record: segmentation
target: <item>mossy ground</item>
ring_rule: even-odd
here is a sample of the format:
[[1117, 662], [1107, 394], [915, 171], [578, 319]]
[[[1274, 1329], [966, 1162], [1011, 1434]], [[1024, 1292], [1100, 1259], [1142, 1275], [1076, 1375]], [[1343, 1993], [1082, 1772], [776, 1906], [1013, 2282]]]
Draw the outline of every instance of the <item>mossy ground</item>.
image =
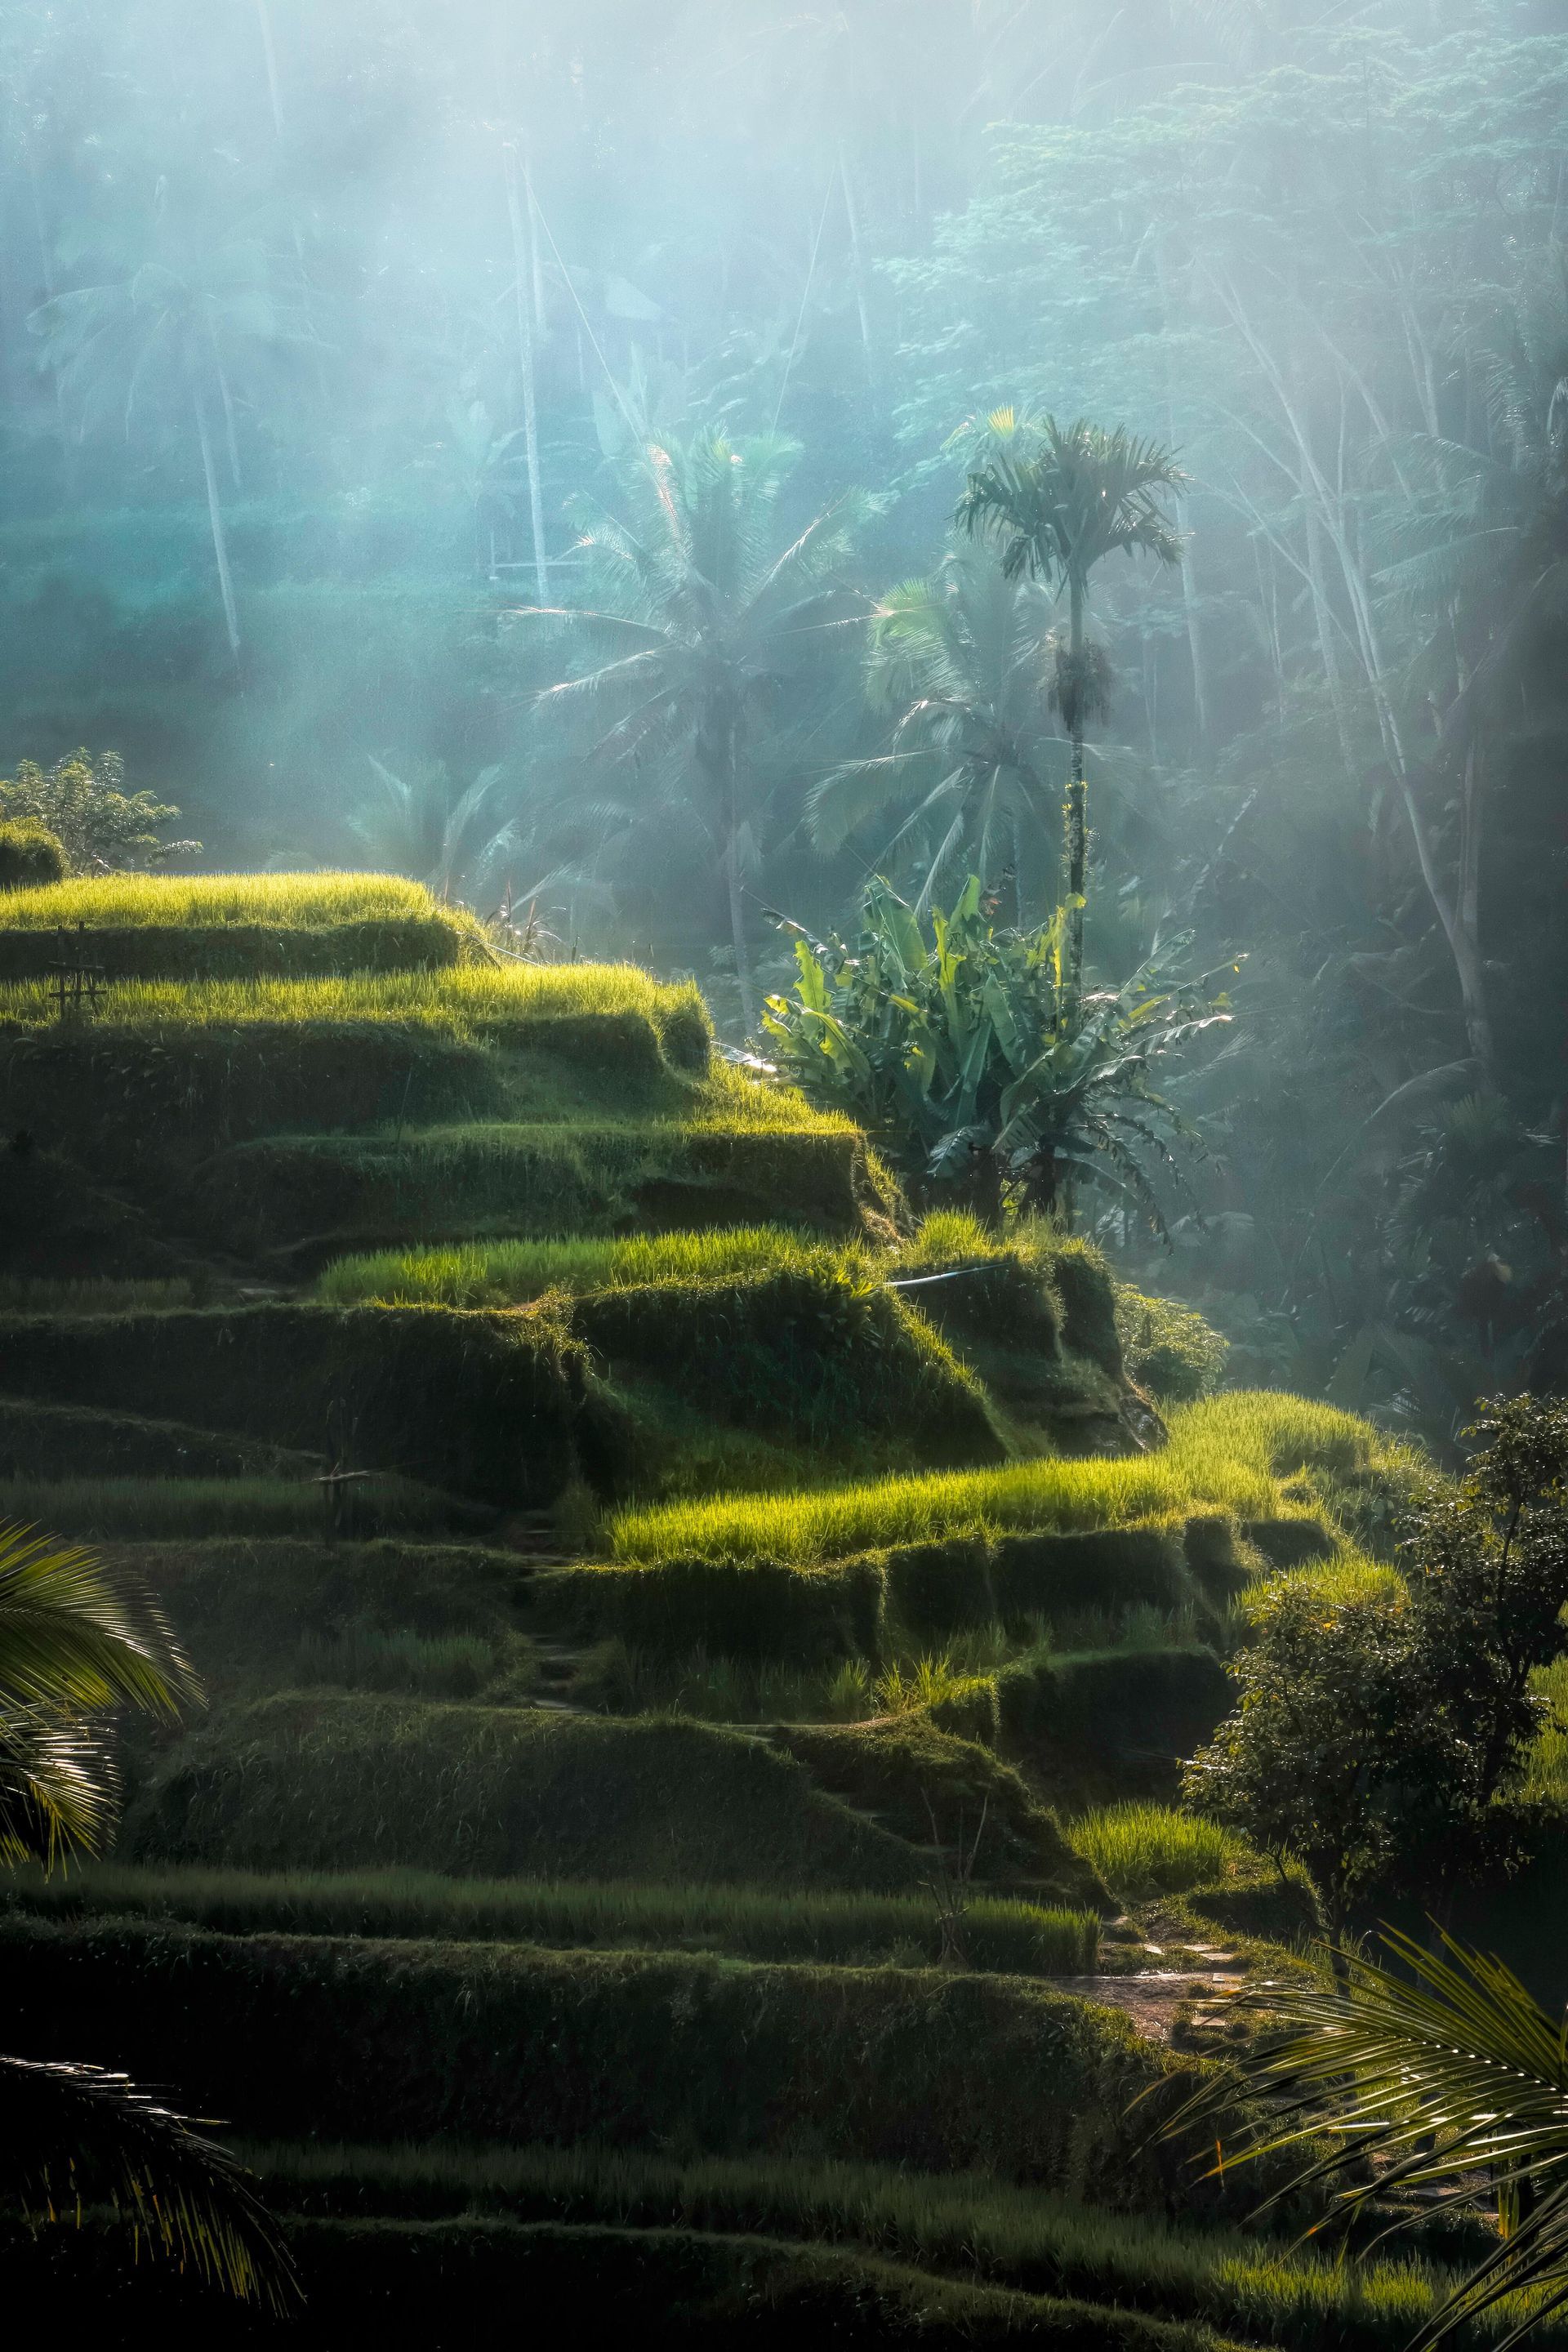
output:
[[[1432, 2304], [1431, 2279], [1389, 2269], [1371, 2285], [1213, 2230], [1242, 2207], [1126, 2119], [1134, 2091], [1177, 2083], [1189, 2064], [1048, 1979], [1137, 1963], [1121, 1906], [1176, 1943], [1304, 1936], [1300, 1895], [1248, 1853], [1202, 1849], [1165, 1812], [1177, 1760], [1224, 1706], [1234, 1597], [1271, 1566], [1372, 1575], [1419, 1464], [1348, 1416], [1283, 1396], [1178, 1399], [1212, 1357], [1202, 1333], [1124, 1307], [1095, 1252], [1040, 1226], [994, 1237], [959, 1215], [913, 1223], [859, 1133], [716, 1059], [700, 1000], [632, 968], [501, 965], [468, 919], [384, 877], [76, 883], [0, 904], [0, 1469], [14, 1510], [96, 1539], [157, 1598], [208, 1681], [209, 1713], [125, 1742], [126, 1808], [113, 1863], [77, 1882], [13, 1885], [0, 1940], [18, 2049], [127, 2064], [255, 2139], [314, 2298], [300, 2342], [333, 2341], [343, 2313], [424, 2352], [479, 2316], [625, 2308], [645, 2341], [975, 2345], [1027, 2336], [1060, 2347], [1393, 2346]], [[56, 923], [99, 933], [110, 993], [95, 1023], [52, 1023], [37, 961]], [[140, 2293], [108, 2236], [88, 2235], [77, 2272], [116, 2315]], [[158, 2286], [175, 2342], [206, 2324], [199, 2294]], [[52, 2279], [57, 2239], [16, 2253]]]

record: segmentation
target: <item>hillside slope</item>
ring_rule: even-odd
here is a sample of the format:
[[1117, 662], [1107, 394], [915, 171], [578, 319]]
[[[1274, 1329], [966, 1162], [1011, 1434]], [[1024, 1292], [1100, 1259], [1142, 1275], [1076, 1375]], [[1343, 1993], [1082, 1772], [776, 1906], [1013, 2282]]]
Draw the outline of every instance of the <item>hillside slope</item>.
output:
[[[111, 1861], [63, 1885], [14, 1876], [0, 1919], [0, 1979], [21, 2053], [123, 2063], [264, 2147], [256, 2159], [292, 2222], [316, 2326], [391, 2278], [405, 2283], [377, 2326], [392, 2343], [447, 2341], [441, 2310], [454, 2280], [474, 2308], [567, 2310], [586, 2267], [653, 2338], [837, 2331], [856, 2343], [982, 2343], [1025, 2326], [1049, 2343], [1174, 2347], [1303, 2339], [1298, 2317], [1328, 2273], [1246, 2308], [1196, 2252], [1140, 2278], [1123, 2238], [1072, 2261], [992, 2257], [875, 2219], [893, 2174], [823, 2202], [825, 2165], [1033, 2183], [1142, 2227], [1181, 2173], [1125, 2116], [1136, 2093], [1189, 2063], [1135, 2031], [1116, 2005], [1122, 1972], [1147, 1965], [1073, 1825], [1101, 1799], [1168, 1794], [1176, 1760], [1226, 1704], [1222, 1655], [1235, 1594], [1270, 1565], [1376, 1544], [1402, 1459], [1348, 1417], [1283, 1398], [1218, 1398], [1180, 1408], [1168, 1427], [1127, 1378], [1110, 1277], [1091, 1249], [1022, 1229], [1004, 1242], [956, 1216], [915, 1226], [863, 1137], [714, 1056], [701, 1003], [631, 969], [502, 963], [474, 925], [381, 877], [94, 883], [0, 899], [0, 1514], [90, 1539], [156, 1593], [205, 1677], [207, 1714], [126, 1745], [127, 1804]], [[755, 2169], [728, 2203], [690, 2206], [674, 2173], [650, 2206], [593, 2170], [606, 2149], [630, 2161]], [[103, 1000], [91, 1015], [60, 1019], [46, 985], [60, 954], [103, 966]], [[110, 2242], [84, 2253], [107, 2312], [133, 2300]], [[501, 2160], [537, 2167], [528, 2193], [497, 2198]], [[1237, 2213], [1224, 2185], [1184, 2193]]]

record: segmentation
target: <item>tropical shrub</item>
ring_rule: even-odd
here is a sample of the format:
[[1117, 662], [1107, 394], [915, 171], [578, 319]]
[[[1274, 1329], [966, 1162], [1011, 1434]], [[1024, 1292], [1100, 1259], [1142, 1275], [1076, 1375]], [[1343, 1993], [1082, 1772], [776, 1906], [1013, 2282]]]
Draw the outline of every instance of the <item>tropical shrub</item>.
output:
[[1163, 1234], [1165, 1226], [1151, 1171], [1173, 1167], [1173, 1147], [1198, 1139], [1173, 1106], [1149, 1085], [1149, 1071], [1205, 1029], [1230, 1020], [1225, 1001], [1179, 975], [1185, 939], [1148, 959], [1122, 986], [1070, 1002], [1066, 986], [1064, 911], [1034, 931], [999, 929], [973, 875], [949, 915], [932, 914], [930, 940], [917, 914], [880, 878], [867, 890], [859, 941], [816, 941], [794, 925], [798, 976], [792, 998], [770, 997], [763, 1018], [785, 1072], [817, 1104], [847, 1112], [865, 1125], [907, 1176], [928, 1187], [954, 1186], [994, 1219], [1007, 1202], [1047, 1215], [1068, 1212], [1080, 1182], [1131, 1202]]
[[68, 870], [64, 849], [58, 836], [35, 821], [0, 821], [0, 893], [38, 888], [63, 878]]
[[1131, 1379], [1163, 1403], [1192, 1402], [1217, 1387], [1231, 1343], [1197, 1311], [1169, 1300], [1119, 1286], [1117, 1296], [1116, 1322], [1125, 1366]]
[[[198, 852], [202, 845], [189, 840], [168, 842], [159, 839], [159, 829], [181, 813], [176, 806], [157, 803], [149, 793], [125, 793], [122, 761], [112, 751], [96, 757], [80, 748], [46, 771], [31, 761], [20, 761], [14, 779], [0, 779], [0, 820], [36, 825], [52, 833], [61, 844], [69, 869], [82, 871], [100, 867], [140, 867], [154, 865], [171, 856]], [[58, 879], [51, 873], [39, 879]]]

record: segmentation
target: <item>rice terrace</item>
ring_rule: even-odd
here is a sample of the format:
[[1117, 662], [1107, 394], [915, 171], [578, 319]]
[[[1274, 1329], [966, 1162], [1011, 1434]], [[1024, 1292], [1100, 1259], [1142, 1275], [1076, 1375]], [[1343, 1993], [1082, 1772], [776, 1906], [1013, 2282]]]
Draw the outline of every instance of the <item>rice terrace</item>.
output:
[[17, 0], [0, 45], [0, 2248], [22, 2326], [69, 2344], [462, 2352], [494, 2342], [889, 2352], [1489, 2352], [1568, 2342], [1568, 35], [1557, 0], [847, 2], [843, 6], [483, 0]]

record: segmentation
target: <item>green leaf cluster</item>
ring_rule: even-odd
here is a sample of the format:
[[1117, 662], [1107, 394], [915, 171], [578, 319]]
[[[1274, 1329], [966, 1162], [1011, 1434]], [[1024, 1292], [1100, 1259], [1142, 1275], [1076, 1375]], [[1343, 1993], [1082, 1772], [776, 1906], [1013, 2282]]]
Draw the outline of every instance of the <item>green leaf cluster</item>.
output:
[[[104, 867], [146, 867], [174, 855], [199, 851], [200, 844], [189, 841], [167, 842], [159, 838], [159, 830], [181, 813], [176, 806], [159, 803], [147, 792], [125, 793], [122, 761], [112, 751], [96, 757], [80, 748], [45, 771], [30, 760], [19, 762], [15, 778], [0, 780], [0, 823], [40, 827], [58, 842], [71, 868], [79, 873]], [[59, 876], [47, 873], [39, 879], [58, 879]]]
[[1033, 930], [999, 929], [979, 877], [971, 876], [950, 912], [933, 911], [928, 927], [883, 879], [868, 888], [858, 942], [818, 941], [795, 928], [797, 977], [793, 995], [770, 997], [763, 1017], [783, 1066], [811, 1100], [857, 1118], [918, 1186], [955, 1186], [994, 1216], [1008, 1201], [1046, 1214], [1067, 1211], [1079, 1183], [1131, 1204], [1162, 1234], [1165, 1226], [1152, 1171], [1175, 1170], [1174, 1147], [1197, 1141], [1176, 1108], [1151, 1085], [1150, 1073], [1205, 1031], [1231, 1020], [1225, 1000], [1181, 972], [1188, 944], [1184, 937], [1147, 960], [1122, 986], [1093, 992], [1069, 1006], [1063, 983], [1069, 904]]

